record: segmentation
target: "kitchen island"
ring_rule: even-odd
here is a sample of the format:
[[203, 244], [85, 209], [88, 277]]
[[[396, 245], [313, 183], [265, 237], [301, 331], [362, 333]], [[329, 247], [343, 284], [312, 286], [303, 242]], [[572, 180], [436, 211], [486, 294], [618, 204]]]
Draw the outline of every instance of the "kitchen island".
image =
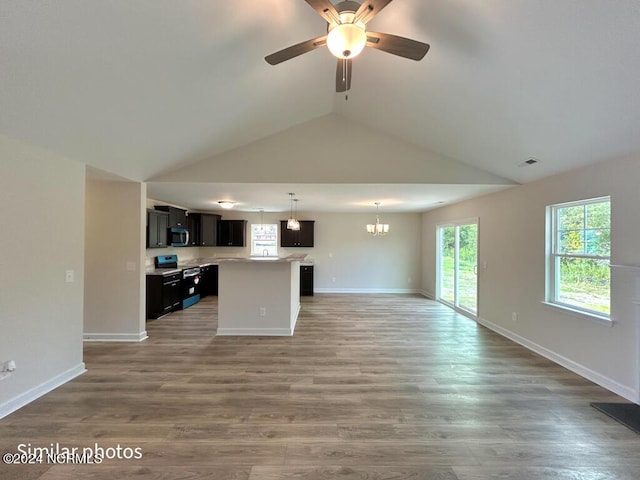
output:
[[299, 290], [300, 274], [300, 262], [306, 255], [291, 255], [287, 257], [256, 257], [220, 259], [218, 275], [218, 322], [217, 335], [289, 336], [293, 335], [300, 307], [300, 294]]

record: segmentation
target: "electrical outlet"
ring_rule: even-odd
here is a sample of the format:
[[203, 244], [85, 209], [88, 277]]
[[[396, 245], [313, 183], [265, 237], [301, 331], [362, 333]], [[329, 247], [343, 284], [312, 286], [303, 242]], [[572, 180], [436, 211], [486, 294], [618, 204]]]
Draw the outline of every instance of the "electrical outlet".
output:
[[265, 317], [266, 315], [266, 307], [260, 307], [259, 310], [259, 314], [261, 317]]
[[75, 274], [74, 270], [66, 270], [65, 273], [65, 282], [68, 283], [73, 283], [75, 278]]
[[409, 285], [412, 281], [412, 278], [410, 277], [408, 277], [407, 282]]
[[518, 320], [518, 313], [516, 312], [512, 312], [512, 320], [513, 322], [517, 322]]
[[336, 277], [332, 277], [331, 281], [333, 282], [331, 283], [335, 283], [336, 281]]
[[14, 360], [10, 360], [6, 362], [5, 362], [0, 373], [0, 381], [4, 380], [10, 377], [16, 369], [16, 365]]

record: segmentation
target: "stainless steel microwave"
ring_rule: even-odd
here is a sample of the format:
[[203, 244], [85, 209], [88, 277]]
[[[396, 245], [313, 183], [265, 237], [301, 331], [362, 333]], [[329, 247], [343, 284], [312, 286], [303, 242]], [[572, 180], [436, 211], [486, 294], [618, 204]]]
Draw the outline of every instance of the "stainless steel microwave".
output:
[[185, 246], [189, 246], [189, 230], [185, 228], [177, 227], [173, 227], [168, 229], [168, 235], [169, 237], [168, 242], [171, 246], [178, 247]]

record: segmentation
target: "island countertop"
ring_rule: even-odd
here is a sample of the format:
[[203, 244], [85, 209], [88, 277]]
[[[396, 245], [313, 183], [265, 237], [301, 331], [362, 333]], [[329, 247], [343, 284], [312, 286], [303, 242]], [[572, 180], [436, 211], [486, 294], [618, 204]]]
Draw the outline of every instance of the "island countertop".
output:
[[198, 267], [198, 266], [202, 267], [212, 265], [218, 265], [224, 262], [289, 262], [298, 261], [306, 263], [305, 259], [308, 255], [304, 254], [292, 254], [290, 255], [281, 257], [271, 256], [254, 256], [220, 257], [198, 258], [179, 263], [179, 267], [183, 268]]
[[307, 254], [292, 254], [285, 257], [267, 256], [258, 256], [240, 257], [222, 258], [218, 259], [218, 263], [227, 262], [258, 262], [281, 263], [285, 263], [297, 261], [302, 261], [306, 258]]
[[182, 269], [215, 265], [228, 262], [244, 262], [267, 263], [284, 263], [298, 261], [305, 265], [313, 265], [313, 261], [306, 260], [307, 254], [289, 254], [291, 255], [281, 257], [269, 256], [228, 257], [216, 257], [202, 258], [187, 260], [178, 264], [178, 268], [174, 269], [169, 269], [155, 268], [152, 266], [147, 267], [145, 273], [148, 275], [168, 275], [176, 273], [180, 273]]

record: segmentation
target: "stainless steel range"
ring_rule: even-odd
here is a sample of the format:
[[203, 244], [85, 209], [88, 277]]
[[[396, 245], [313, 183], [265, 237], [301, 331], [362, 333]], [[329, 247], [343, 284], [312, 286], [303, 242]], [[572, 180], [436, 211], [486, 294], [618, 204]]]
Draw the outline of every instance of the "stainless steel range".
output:
[[[190, 307], [200, 300], [200, 293], [199, 286], [202, 276], [201, 267], [193, 267], [182, 269], [182, 279], [181, 283], [182, 299], [181, 305], [183, 309]], [[178, 259], [177, 255], [162, 255], [155, 258], [155, 265], [156, 269], [167, 269], [169, 270], [178, 268]]]
[[183, 278], [182, 282], [183, 298], [182, 305], [184, 309], [196, 303], [200, 300], [200, 289], [199, 285], [201, 280], [201, 267], [194, 267], [192, 268], [184, 269], [182, 273]]

